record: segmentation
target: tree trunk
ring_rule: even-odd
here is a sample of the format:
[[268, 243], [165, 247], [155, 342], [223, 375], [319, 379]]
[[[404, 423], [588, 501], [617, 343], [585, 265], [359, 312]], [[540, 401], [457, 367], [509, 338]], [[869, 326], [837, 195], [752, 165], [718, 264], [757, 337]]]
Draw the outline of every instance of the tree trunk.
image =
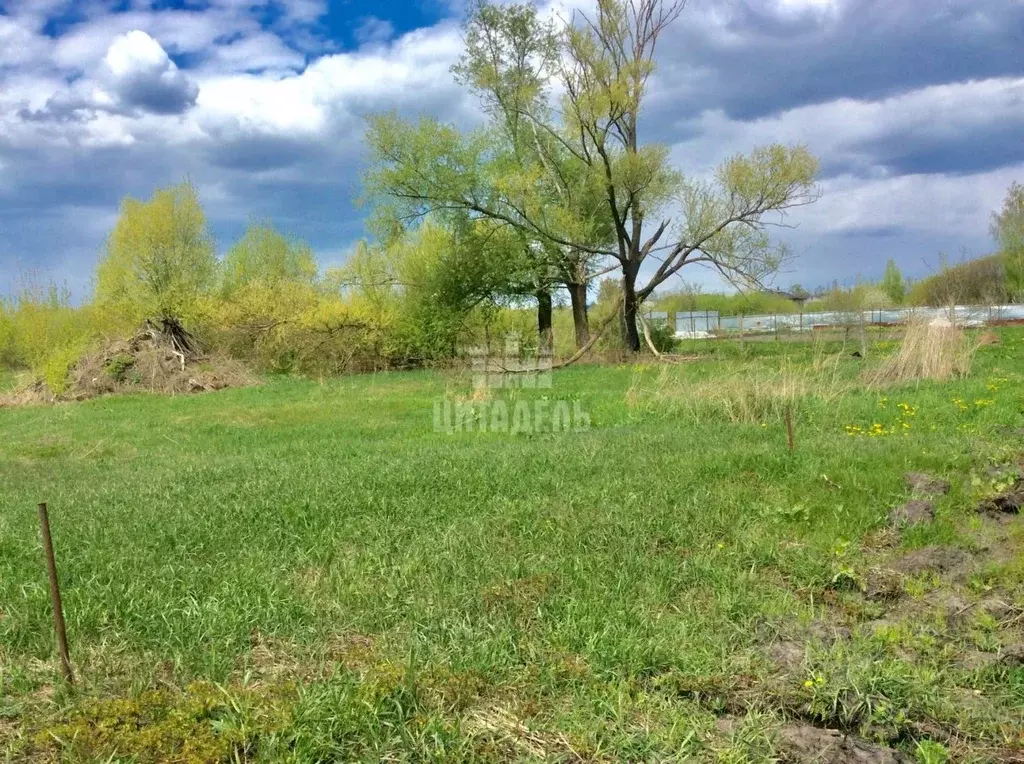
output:
[[639, 307], [635, 286], [636, 274], [628, 270], [624, 275], [622, 280], [623, 300], [621, 318], [622, 336], [625, 347], [631, 352], [638, 353], [641, 349], [641, 342], [637, 327], [637, 314]]
[[553, 305], [551, 292], [547, 289], [539, 289], [536, 294], [538, 305], [537, 317], [538, 323], [539, 349], [543, 352], [550, 354], [553, 349]]
[[571, 283], [566, 285], [570, 295], [575, 332], [576, 349], [579, 349], [586, 346], [590, 338], [589, 322], [587, 310], [587, 284]]

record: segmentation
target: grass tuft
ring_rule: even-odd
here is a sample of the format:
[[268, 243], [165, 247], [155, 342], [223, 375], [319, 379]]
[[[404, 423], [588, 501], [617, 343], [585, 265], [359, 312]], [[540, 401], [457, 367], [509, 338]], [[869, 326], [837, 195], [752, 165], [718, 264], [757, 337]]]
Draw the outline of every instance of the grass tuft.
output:
[[976, 349], [962, 329], [945, 323], [924, 322], [918, 321], [910, 324], [898, 349], [877, 368], [865, 373], [864, 381], [873, 386], [882, 386], [927, 380], [942, 381], [965, 377], [969, 374]]

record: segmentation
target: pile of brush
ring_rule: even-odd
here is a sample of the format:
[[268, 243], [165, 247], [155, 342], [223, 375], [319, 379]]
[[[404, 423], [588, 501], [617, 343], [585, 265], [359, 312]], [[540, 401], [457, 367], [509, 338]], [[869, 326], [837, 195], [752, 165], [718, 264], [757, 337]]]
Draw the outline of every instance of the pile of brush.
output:
[[61, 390], [52, 390], [42, 381], [34, 381], [0, 398], [0, 405], [17, 405], [83, 400], [106, 394], [144, 391], [168, 394], [191, 393], [256, 384], [256, 380], [242, 363], [229, 357], [205, 354], [197, 338], [173, 318], [162, 318], [155, 320], [146, 320], [136, 333], [126, 339], [115, 340], [84, 354], [68, 372], [67, 383]]

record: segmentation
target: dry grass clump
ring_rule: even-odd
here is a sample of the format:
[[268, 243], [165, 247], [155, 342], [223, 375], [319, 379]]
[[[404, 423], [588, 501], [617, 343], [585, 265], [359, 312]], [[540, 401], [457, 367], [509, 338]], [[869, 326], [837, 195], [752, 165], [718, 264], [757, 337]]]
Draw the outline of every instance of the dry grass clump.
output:
[[784, 416], [786, 408], [812, 391], [807, 379], [788, 370], [780, 370], [776, 373], [763, 376], [738, 375], [703, 382], [690, 388], [682, 401], [686, 410], [695, 417], [699, 418], [711, 414], [723, 415], [732, 423], [750, 423], [781, 420]]
[[53, 402], [54, 396], [44, 382], [37, 380], [33, 380], [29, 382], [18, 384], [12, 389], [0, 394], [0, 407], [14, 407]]
[[864, 373], [863, 380], [871, 386], [895, 384], [924, 380], [944, 381], [969, 374], [976, 348], [971, 342], [962, 329], [943, 322], [916, 321], [909, 324], [900, 347], [878, 367]]
[[636, 379], [626, 394], [627, 404], [635, 408], [662, 409], [695, 419], [723, 418], [733, 423], [753, 423], [783, 420], [787, 408], [801, 399], [811, 397], [831, 401], [848, 393], [854, 384], [839, 375], [838, 358], [817, 361], [811, 366], [784, 366], [775, 370], [759, 366], [747, 366], [700, 381], [688, 381], [670, 367], [663, 367], [653, 386], [645, 387]]

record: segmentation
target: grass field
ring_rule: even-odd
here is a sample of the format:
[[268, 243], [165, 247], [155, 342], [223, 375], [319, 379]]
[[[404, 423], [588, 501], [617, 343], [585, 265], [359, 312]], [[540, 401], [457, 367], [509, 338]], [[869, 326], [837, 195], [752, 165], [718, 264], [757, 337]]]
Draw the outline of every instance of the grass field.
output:
[[[819, 744], [814, 730], [836, 729], [856, 735], [876, 761], [1019, 761], [1024, 754], [1023, 528], [1017, 518], [978, 515], [977, 503], [1011, 485], [1024, 447], [1024, 330], [1005, 329], [1000, 345], [979, 349], [970, 378], [873, 392], [854, 383], [862, 363], [834, 349], [785, 343], [717, 344], [711, 358], [676, 366], [575, 367], [555, 373], [551, 389], [494, 391], [498, 399], [573, 403], [590, 417], [588, 429], [568, 432], [435, 432], [433, 404], [447, 394], [469, 395], [468, 379], [425, 372], [370, 375], [322, 382], [277, 377], [258, 387], [189, 397], [125, 396], [59, 406], [0, 410], [0, 748], [7, 761], [131, 762], [328, 761], [804, 761], [800, 748]], [[72, 690], [59, 684], [36, 510], [49, 501], [77, 683]], [[952, 490], [934, 498], [935, 519], [900, 531], [888, 516], [909, 498], [908, 470], [947, 479]], [[783, 411], [792, 402], [797, 452], [789, 453]]]

